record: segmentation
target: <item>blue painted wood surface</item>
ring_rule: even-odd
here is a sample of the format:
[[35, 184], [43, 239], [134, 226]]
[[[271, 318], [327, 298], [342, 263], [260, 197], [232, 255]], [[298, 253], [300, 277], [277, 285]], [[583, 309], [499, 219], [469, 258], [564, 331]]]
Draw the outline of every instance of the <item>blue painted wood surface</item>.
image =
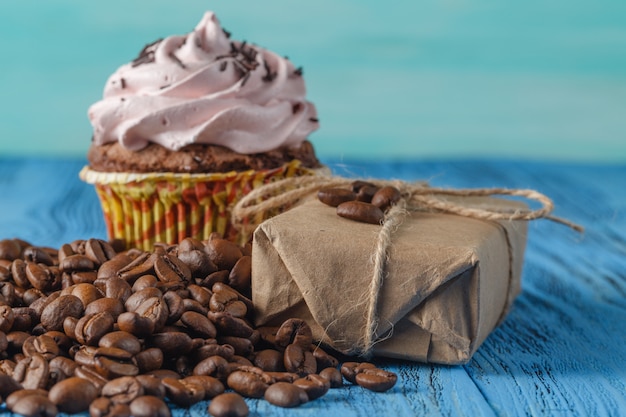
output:
[[[528, 416], [626, 416], [626, 165], [564, 164], [493, 160], [452, 160], [438, 161], [416, 160], [411, 162], [326, 160], [336, 174], [348, 176], [426, 180], [437, 186], [456, 187], [491, 187], [532, 188], [551, 196], [556, 204], [556, 215], [565, 217], [586, 227], [586, 234], [580, 235], [563, 226], [545, 221], [531, 222], [523, 276], [522, 292], [504, 323], [492, 333], [468, 364], [463, 366], [439, 366], [397, 361], [379, 361], [378, 365], [399, 373], [399, 382], [389, 393], [375, 394], [354, 385], [331, 391], [328, 395], [294, 410], [277, 408], [263, 401], [250, 400], [251, 416], [308, 416], [333, 415], [370, 417], [375, 415]], [[76, 239], [105, 236], [104, 224], [94, 189], [78, 180], [77, 174], [85, 161], [81, 159], [50, 159], [0, 158], [0, 238], [18, 237], [39, 245], [57, 246]], [[175, 416], [205, 416], [207, 403], [201, 403], [188, 410], [176, 410]]]

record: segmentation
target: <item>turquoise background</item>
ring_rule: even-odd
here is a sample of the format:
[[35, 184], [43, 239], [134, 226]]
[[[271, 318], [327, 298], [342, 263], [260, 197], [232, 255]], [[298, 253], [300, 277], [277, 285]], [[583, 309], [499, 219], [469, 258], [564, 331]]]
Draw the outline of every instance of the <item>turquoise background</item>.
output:
[[187, 33], [196, 25], [205, 10], [214, 10], [235, 39], [248, 40], [289, 56], [296, 66], [303, 66], [310, 98], [318, 105], [322, 129], [310, 136], [322, 158], [394, 158], [489, 157], [626, 162], [626, 0], [544, 0], [510, 1], [416, 0], [410, 1], [338, 0], [294, 1], [281, 0], [179, 1], [110, 0], [106, 2], [0, 0], [0, 155], [23, 154], [84, 155], [90, 142], [91, 128], [86, 115], [88, 106], [100, 98], [105, 80], [118, 66], [134, 58], [143, 45], [166, 35]]

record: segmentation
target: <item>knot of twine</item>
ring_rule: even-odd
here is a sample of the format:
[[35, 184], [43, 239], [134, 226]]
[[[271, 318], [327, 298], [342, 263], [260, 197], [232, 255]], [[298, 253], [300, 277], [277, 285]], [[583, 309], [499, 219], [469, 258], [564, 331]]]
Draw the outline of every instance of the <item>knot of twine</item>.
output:
[[[564, 219], [550, 215], [555, 206], [551, 199], [543, 194], [531, 189], [488, 188], [462, 189], [433, 188], [422, 182], [410, 183], [394, 180], [366, 180], [379, 187], [394, 186], [400, 191], [402, 197], [398, 203], [390, 208], [386, 213], [377, 237], [376, 247], [373, 257], [373, 273], [368, 290], [368, 302], [364, 335], [357, 350], [359, 354], [366, 356], [370, 355], [377, 338], [378, 317], [377, 313], [378, 297], [385, 278], [392, 235], [409, 211], [425, 211], [452, 214], [489, 221], [505, 221], [546, 219], [563, 224], [579, 232], [584, 232], [583, 227]], [[253, 190], [241, 199], [232, 210], [232, 225], [243, 231], [252, 232], [257, 224], [247, 224], [246, 220], [275, 209], [291, 206], [323, 188], [350, 186], [356, 180], [340, 177], [302, 176], [287, 178], [267, 184]], [[540, 203], [541, 207], [537, 209], [517, 209], [513, 211], [503, 211], [487, 207], [471, 207], [437, 197], [440, 196], [465, 197], [485, 197], [498, 195], [520, 197]]]

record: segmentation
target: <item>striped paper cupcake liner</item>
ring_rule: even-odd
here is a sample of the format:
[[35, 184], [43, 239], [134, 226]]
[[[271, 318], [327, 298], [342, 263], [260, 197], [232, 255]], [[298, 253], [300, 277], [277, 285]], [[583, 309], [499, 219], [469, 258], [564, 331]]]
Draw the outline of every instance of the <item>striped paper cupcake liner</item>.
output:
[[[151, 250], [155, 243], [176, 244], [188, 237], [206, 240], [213, 231], [238, 244], [245, 244], [252, 237], [244, 232], [239, 232], [230, 222], [231, 209], [237, 201], [251, 190], [269, 182], [289, 177], [315, 174], [316, 170], [303, 167], [297, 159], [278, 168], [269, 170], [252, 170], [240, 172], [197, 174], [173, 173], [111, 173], [95, 171], [85, 166], [79, 174], [82, 180], [94, 185], [101, 204], [109, 239], [123, 239], [129, 248], [134, 247], [145, 250]], [[275, 212], [261, 213], [254, 219], [247, 219], [257, 224], [283, 210], [276, 210]]]

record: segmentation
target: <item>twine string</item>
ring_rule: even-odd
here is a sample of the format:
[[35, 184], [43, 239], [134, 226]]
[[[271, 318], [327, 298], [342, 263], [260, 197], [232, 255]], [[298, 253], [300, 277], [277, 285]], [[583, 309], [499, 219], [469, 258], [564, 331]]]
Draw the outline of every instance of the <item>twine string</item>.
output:
[[[390, 185], [398, 188], [402, 196], [401, 200], [387, 212], [377, 236], [376, 247], [373, 257], [373, 274], [367, 291], [368, 301], [364, 334], [361, 341], [362, 346], [357, 349], [361, 355], [366, 356], [370, 354], [375, 343], [378, 324], [378, 316], [377, 312], [379, 295], [384, 282], [393, 232], [401, 224], [405, 214], [409, 211], [423, 211], [453, 214], [476, 219], [491, 221], [506, 220], [504, 221], [546, 219], [563, 224], [579, 232], [584, 232], [583, 227], [567, 220], [550, 215], [555, 206], [551, 199], [543, 194], [531, 189], [488, 188], [462, 189], [433, 188], [422, 182], [414, 183], [385, 180], [367, 180], [379, 187]], [[256, 226], [245, 221], [260, 213], [265, 213], [273, 209], [293, 205], [323, 188], [350, 186], [355, 180], [341, 177], [303, 176], [286, 178], [254, 189], [240, 200], [232, 210], [232, 224], [237, 228], [253, 231]], [[513, 211], [504, 211], [486, 206], [478, 207], [471, 207], [460, 202], [447, 200], [440, 197], [484, 197], [502, 195], [525, 198], [539, 203], [540, 207], [536, 209], [517, 209]]]

